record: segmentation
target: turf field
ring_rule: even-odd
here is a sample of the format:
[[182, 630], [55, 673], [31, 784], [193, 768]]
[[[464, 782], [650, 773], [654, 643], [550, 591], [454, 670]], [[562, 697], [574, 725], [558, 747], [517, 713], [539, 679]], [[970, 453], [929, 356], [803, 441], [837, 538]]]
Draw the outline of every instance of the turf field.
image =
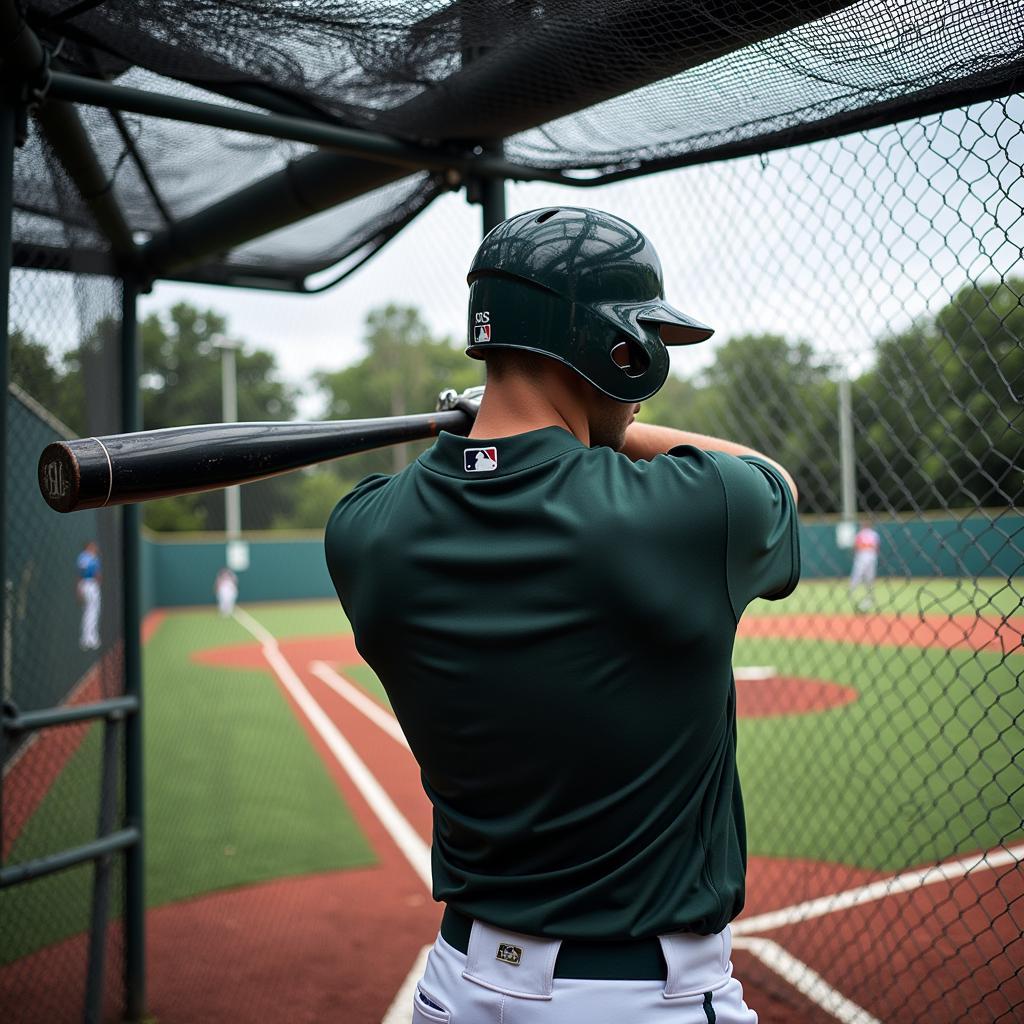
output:
[[[1024, 833], [1024, 800], [1014, 759], [1021, 747], [1022, 653], [859, 644], [772, 635], [737, 640], [735, 664], [773, 667], [779, 676], [839, 683], [859, 691], [855, 702], [811, 714], [773, 716], [740, 721], [740, 756], [752, 856], [825, 860], [885, 872], [998, 845]], [[151, 907], [272, 879], [368, 865], [375, 856], [317, 750], [270, 672], [257, 661], [229, 667], [200, 663], [193, 656], [210, 648], [253, 647], [253, 636], [234, 621], [204, 610], [171, 612], [145, 648], [147, 895]], [[41, 803], [11, 850], [11, 864], [95, 835], [100, 727], [93, 727]], [[0, 950], [3, 963], [86, 928], [91, 870], [78, 868], [5, 893], [4, 912], [20, 923]], [[1004, 582], [935, 580], [899, 582], [880, 580], [875, 591], [877, 614], [1021, 616], [1020, 600]], [[260, 624], [280, 640], [336, 636], [349, 630], [335, 602], [253, 606]], [[784, 603], [756, 602], [747, 615], [851, 614], [845, 583], [808, 582]], [[340, 665], [346, 677], [386, 705], [380, 684], [365, 664]]]
[[[222, 669], [193, 662], [194, 652], [231, 643], [251, 643], [251, 637], [234, 621], [205, 610], [168, 615], [146, 647], [144, 659], [147, 904], [152, 907], [216, 890], [290, 876], [371, 864], [375, 858], [325, 767], [271, 675], [264, 670]], [[94, 725], [13, 845], [8, 862], [16, 863], [96, 837], [102, 725]], [[86, 928], [92, 869], [83, 868], [54, 875], [3, 893], [4, 916], [18, 927], [2, 929], [1, 963]], [[266, 608], [261, 613], [281, 638], [347, 628], [338, 610], [325, 605]]]

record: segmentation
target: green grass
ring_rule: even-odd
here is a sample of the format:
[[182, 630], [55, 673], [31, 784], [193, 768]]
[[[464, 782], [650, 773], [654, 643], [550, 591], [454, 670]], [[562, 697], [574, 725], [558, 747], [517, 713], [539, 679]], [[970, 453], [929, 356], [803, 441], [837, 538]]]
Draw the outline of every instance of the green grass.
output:
[[[880, 613], [919, 613], [943, 615], [980, 615], [989, 618], [1007, 615], [1024, 616], [1024, 601], [1019, 584], [996, 578], [962, 579], [929, 578], [908, 580], [881, 576], [874, 585], [875, 610]], [[800, 583], [793, 595], [782, 601], [757, 600], [749, 607], [748, 614], [755, 615], [821, 613], [850, 613], [854, 611], [845, 580], [811, 580]]]
[[[206, 611], [170, 614], [145, 649], [146, 847], [147, 904], [155, 906], [216, 890], [309, 873], [344, 869], [374, 863], [374, 856], [331, 777], [269, 671], [202, 666], [190, 660], [192, 651], [253, 639], [237, 623]], [[58, 874], [3, 893], [0, 909], [6, 921], [18, 922], [17, 927], [0, 929], [0, 961], [5, 962], [82, 930], [87, 922], [91, 869]], [[89, 733], [14, 845], [9, 863], [16, 863], [95, 836], [98, 801], [98, 755], [101, 732], [97, 725]], [[324, 632], [328, 608], [297, 607], [259, 610], [259, 619], [286, 635]], [[334, 608], [335, 632], [341, 614]]]
[[[1024, 836], [1024, 783], [1015, 759], [1024, 746], [1024, 657], [954, 650], [858, 646], [805, 640], [750, 639], [736, 641], [735, 664], [774, 664], [781, 674], [813, 677], [853, 686], [861, 693], [858, 702], [828, 712], [740, 722], [740, 765], [747, 808], [750, 851], [753, 855], [826, 859], [889, 872]], [[204, 610], [169, 614], [146, 649], [147, 898], [151, 906], [266, 879], [370, 864], [373, 855], [319, 757], [269, 672], [198, 665], [189, 659], [192, 651], [253, 640], [236, 622]], [[87, 926], [92, 869], [85, 866], [0, 893], [0, 963], [82, 930]], [[17, 841], [9, 864], [90, 839], [96, 828], [101, 726], [90, 732]], [[875, 588], [880, 612], [1001, 615], [1022, 614], [1018, 598], [1004, 581], [880, 580]], [[335, 601], [252, 606], [249, 611], [279, 638], [336, 634], [350, 629]], [[755, 602], [750, 615], [851, 611], [844, 581], [809, 581], [785, 602]], [[387, 706], [381, 683], [368, 666], [345, 666], [344, 673]]]
[[[289, 604], [262, 604], [244, 605], [245, 609], [279, 639], [308, 636], [322, 636], [352, 632], [349, 624], [337, 600], [332, 599], [321, 601], [296, 602]], [[251, 636], [243, 631], [244, 638], [251, 640]]]
[[810, 676], [853, 686], [861, 692], [857, 702], [824, 713], [740, 721], [739, 760], [752, 855], [832, 860], [887, 872], [993, 845], [1024, 833], [1024, 791], [1019, 767], [1013, 763], [1022, 746], [1024, 659], [962, 650], [919, 650], [830, 644], [804, 640], [740, 640], [734, 657], [737, 664], [773, 664], [782, 675]]

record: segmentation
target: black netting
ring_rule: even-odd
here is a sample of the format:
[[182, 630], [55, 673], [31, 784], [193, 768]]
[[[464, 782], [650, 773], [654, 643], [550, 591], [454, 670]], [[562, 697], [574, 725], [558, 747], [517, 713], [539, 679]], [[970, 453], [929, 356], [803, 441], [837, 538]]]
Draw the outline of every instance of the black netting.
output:
[[[370, 7], [347, 0], [270, 4], [240, 0], [229, 4], [135, 3], [125, 0], [70, 5], [63, 0], [28, 0], [30, 24], [70, 70], [188, 98], [211, 98], [241, 107], [324, 118], [428, 144], [449, 143], [464, 151], [483, 140], [504, 136], [510, 159], [545, 168], [633, 169], [762, 151], [1010, 92], [1017, 78], [1024, 48], [1016, 5], [997, 1], [952, 5], [923, 0], [796, 3], [666, 4], [652, 0], [543, 3], [465, 0], [446, 5], [409, 2]], [[200, 211], [230, 193], [309, 158], [309, 147], [174, 122], [88, 109], [81, 114], [132, 229], [149, 234]], [[293, 280], [381, 244], [442, 189], [441, 180], [413, 178], [317, 221], [305, 247], [286, 233], [245, 245], [236, 262]], [[26, 180], [18, 190], [25, 210], [47, 199]], [[220, 253], [213, 261], [235, 266], [236, 257]], [[24, 175], [35, 176], [37, 168], [23, 160]]]
[[[509, 189], [510, 212], [555, 202], [602, 205], [649, 230], [665, 260], [671, 298], [719, 328], [714, 343], [676, 354], [676, 375], [646, 410], [650, 419], [751, 442], [787, 464], [800, 485], [805, 582], [787, 603], [753, 607], [736, 642], [741, 756], [750, 834], [749, 905], [735, 929], [737, 970], [763, 1020], [1014, 1021], [1022, 1014], [1022, 676], [1024, 524], [1020, 515], [1024, 430], [1024, 103], [1017, 89], [1024, 45], [1018, 4], [913, 2], [668, 4], [646, 0], [548, 3], [495, 0], [374, 5], [326, 0], [216, 3], [32, 0], [21, 5], [67, 69], [177, 96], [317, 117], [459, 149], [504, 136], [506, 157], [540, 168], [650, 170], [685, 162], [707, 165], [588, 192], [535, 185]], [[11, 310], [21, 366], [4, 411], [9, 437], [4, 696], [24, 709], [121, 691], [117, 514], [58, 520], [39, 503], [19, 455], [62, 433], [115, 431], [119, 289], [107, 278], [20, 270], [14, 275]], [[243, 714], [255, 714], [250, 741], [268, 728], [250, 694], [217, 682], [239, 714], [219, 728], [189, 646], [242, 643], [233, 623], [183, 616], [162, 637], [171, 655], [149, 666], [166, 717], [149, 741], [165, 801], [151, 847], [155, 903], [180, 901], [201, 890], [207, 869], [232, 862], [261, 813], [236, 769], [232, 739]], [[305, 202], [311, 147], [84, 107], [79, 113], [117, 201], [141, 242], [276, 174]], [[452, 183], [426, 171], [399, 178], [354, 159], [339, 165], [365, 185], [328, 211], [202, 257], [208, 267], [297, 281], [312, 272], [371, 254]], [[73, 1018], [81, 1006], [90, 869], [0, 892], [0, 997], [30, 1019]], [[5, 746], [3, 863], [46, 854], [94, 833], [101, 726]], [[25, 266], [74, 270], [107, 245], [33, 123], [17, 162], [15, 230]], [[71, 558], [90, 535], [99, 538], [105, 573], [99, 652], [79, 651]], [[463, 237], [441, 248], [424, 236], [423, 272], [401, 285], [405, 302], [440, 288], [460, 310], [470, 246]], [[852, 520], [880, 534], [877, 580], [853, 576]], [[223, 982], [218, 958], [205, 957], [206, 994], [237, 1016], [245, 994]], [[301, 560], [285, 557], [263, 598], [302, 596]], [[246, 489], [243, 522], [274, 525], [270, 484]], [[271, 804], [280, 760], [262, 744], [251, 779]], [[198, 770], [187, 745], [205, 728], [215, 770]], [[163, 966], [189, 958], [195, 933], [169, 938]], [[208, 848], [196, 858], [180, 839], [196, 817]], [[200, 792], [214, 779], [217, 799], [183, 809], [179, 794]], [[33, 375], [25, 352], [41, 350], [54, 373]], [[853, 495], [841, 486], [847, 426]], [[121, 937], [112, 928], [109, 970], [118, 973]], [[271, 876], [218, 874], [211, 887]], [[234, 947], [226, 918], [219, 941], [227, 965]], [[274, 612], [289, 630], [311, 610]], [[222, 562], [219, 548], [204, 571], [207, 581]], [[254, 1020], [275, 1013], [249, 1000]]]

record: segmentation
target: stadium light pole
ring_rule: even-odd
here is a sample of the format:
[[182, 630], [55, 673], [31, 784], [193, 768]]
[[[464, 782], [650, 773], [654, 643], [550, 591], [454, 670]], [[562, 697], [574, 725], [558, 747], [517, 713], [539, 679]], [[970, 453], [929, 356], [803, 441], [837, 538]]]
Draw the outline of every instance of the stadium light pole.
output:
[[[219, 334], [213, 336], [212, 345], [221, 351], [222, 391], [222, 422], [227, 423], [238, 422], [236, 353], [241, 347], [241, 342]], [[240, 570], [246, 567], [242, 562], [248, 561], [242, 556], [240, 544], [241, 525], [240, 502], [240, 489], [237, 485], [225, 489], [225, 518], [226, 560], [229, 568]]]
[[841, 521], [837, 530], [837, 545], [841, 548], [852, 548], [856, 530], [857, 510], [855, 483], [855, 460], [851, 384], [848, 372], [844, 369], [838, 383], [839, 451], [841, 502]]

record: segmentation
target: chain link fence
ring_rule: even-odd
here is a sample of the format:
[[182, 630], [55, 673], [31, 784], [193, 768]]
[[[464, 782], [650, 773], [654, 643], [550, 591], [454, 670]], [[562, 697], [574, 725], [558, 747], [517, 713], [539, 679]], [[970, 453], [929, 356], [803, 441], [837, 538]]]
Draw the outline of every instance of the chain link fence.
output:
[[[666, 264], [668, 298], [719, 329], [711, 344], [672, 354], [677, 377], [644, 410], [647, 419], [749, 443], [787, 465], [800, 485], [804, 581], [789, 601], [752, 606], [736, 642], [741, 758], [751, 854], [748, 909], [735, 926], [738, 972], [774, 999], [759, 1007], [765, 1020], [812, 1019], [821, 1008], [843, 1019], [895, 1021], [1013, 1021], [1023, 1015], [1024, 795], [1021, 676], [1024, 671], [1024, 523], [1019, 506], [1024, 485], [1024, 97], [1013, 97], [782, 152], [661, 175], [588, 193], [584, 199], [649, 229]], [[582, 198], [537, 186], [513, 187], [511, 211]], [[853, 551], [854, 535], [864, 527], [875, 531], [878, 559]], [[843, 500], [844, 460], [854, 484]]]
[[[13, 270], [10, 296], [11, 386], [3, 401], [7, 442], [5, 530], [7, 557], [3, 697], [7, 711], [23, 713], [88, 703], [123, 694], [122, 544], [119, 511], [96, 511], [65, 517], [49, 509], [38, 492], [37, 465], [40, 452], [50, 442], [72, 436], [110, 433], [119, 430], [119, 339], [122, 290], [114, 279], [39, 270]], [[2, 864], [6, 868], [48, 857], [93, 840], [119, 820], [123, 796], [121, 729], [95, 721], [7, 735], [2, 748]], [[81, 1021], [88, 997], [87, 965], [100, 950], [89, 948], [97, 875], [92, 862], [0, 889], [0, 1001], [5, 1021]], [[121, 865], [113, 856], [109, 881], [108, 926], [98, 932], [105, 953], [100, 1004], [104, 1019], [120, 1019], [122, 1011]], [[78, 558], [93, 543], [99, 559], [98, 596], [80, 587]], [[76, 204], [72, 187], [52, 162], [49, 186], [63, 203]], [[108, 773], [110, 804], [101, 811], [104, 773]]]
[[[1014, 1021], [1023, 1014], [1024, 802], [1021, 779], [1024, 647], [1022, 484], [1024, 361], [1024, 97], [1012, 97], [756, 158], [696, 167], [586, 192], [533, 185], [509, 186], [509, 213], [555, 203], [600, 205], [647, 230], [664, 259], [669, 299], [718, 328], [710, 345], [674, 353], [675, 376], [643, 412], [647, 419], [749, 443], [788, 465], [800, 487], [804, 582], [786, 603], [754, 605], [742, 624], [736, 650], [741, 769], [749, 817], [750, 864], [747, 909], [735, 926], [737, 973], [759, 997], [764, 1021]], [[52, 414], [80, 386], [78, 413], [58, 411], [78, 433], [117, 429], [102, 416], [115, 408], [117, 287], [107, 280], [17, 272], [11, 324], [53, 358], [75, 353], [52, 400], [24, 389], [8, 397], [11, 580], [8, 623], [14, 643], [3, 691], [25, 709], [72, 698], [92, 671], [103, 696], [118, 693], [117, 516], [59, 520], [35, 497], [34, 458], [21, 468], [15, 456], [61, 431]], [[74, 1019], [76, 1005], [53, 979], [83, 978], [89, 868], [61, 874], [61, 891], [38, 882], [0, 893], [0, 994], [15, 1001], [53, 991], [48, 1020]], [[83, 728], [72, 751], [29, 757], [44, 741], [6, 751], [3, 827], [5, 862], [83, 839], [95, 823], [99, 734]], [[454, 196], [443, 198], [379, 258], [380, 274], [409, 251], [430, 251], [421, 275], [403, 282], [403, 303], [451, 307], [451, 323], [461, 324], [477, 215]], [[104, 563], [102, 649], [95, 658], [78, 650], [73, 558], [86, 538], [97, 537]], [[877, 534], [875, 566], [852, 580], [855, 526]], [[267, 508], [249, 520], [259, 490], [243, 497], [243, 525], [274, 520]], [[19, 798], [33, 805], [30, 824], [19, 828], [11, 810]], [[209, 645], [241, 643], [223, 624], [210, 629]], [[198, 697], [182, 711], [188, 732], [200, 721]], [[227, 784], [217, 796], [226, 809], [235, 804]], [[174, 896], [173, 871], [160, 884]]]

